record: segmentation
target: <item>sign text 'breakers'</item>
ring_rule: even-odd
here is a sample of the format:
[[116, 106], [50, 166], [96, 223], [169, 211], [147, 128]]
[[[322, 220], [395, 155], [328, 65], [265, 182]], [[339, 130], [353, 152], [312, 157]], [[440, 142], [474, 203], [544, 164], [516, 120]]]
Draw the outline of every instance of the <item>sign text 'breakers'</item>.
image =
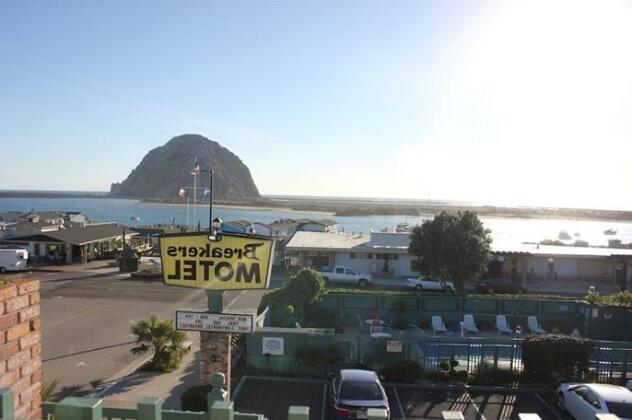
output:
[[176, 329], [180, 330], [213, 332], [236, 333], [253, 333], [253, 316], [246, 314], [214, 313], [183, 311], [176, 311]]
[[264, 289], [268, 287], [271, 270], [271, 259], [273, 251], [273, 242], [270, 238], [227, 234], [222, 234], [219, 241], [209, 241], [207, 232], [197, 234], [185, 234], [165, 235], [160, 238], [161, 254], [164, 280], [166, 284], [189, 287], [219, 290], [252, 289]]

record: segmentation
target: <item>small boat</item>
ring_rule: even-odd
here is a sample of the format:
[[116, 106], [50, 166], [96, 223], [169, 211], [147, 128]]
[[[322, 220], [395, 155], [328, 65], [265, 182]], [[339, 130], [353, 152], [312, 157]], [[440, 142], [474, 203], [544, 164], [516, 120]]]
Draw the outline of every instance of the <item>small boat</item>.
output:
[[616, 235], [618, 231], [614, 229], [608, 229], [604, 231], [604, 234], [606, 235], [613, 236], [611, 235]]
[[129, 218], [131, 219], [129, 220], [136, 222], [140, 220], [140, 217], [138, 216], [133, 216]]

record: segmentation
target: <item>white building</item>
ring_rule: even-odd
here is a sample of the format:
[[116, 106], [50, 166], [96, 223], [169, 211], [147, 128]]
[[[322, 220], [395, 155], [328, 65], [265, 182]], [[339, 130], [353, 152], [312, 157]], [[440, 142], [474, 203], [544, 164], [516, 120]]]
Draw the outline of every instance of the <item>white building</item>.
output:
[[400, 233], [373, 232], [368, 235], [325, 232], [312, 232], [298, 231], [286, 246], [286, 252], [294, 254], [297, 265], [304, 267], [313, 267], [319, 269], [331, 269], [337, 265], [348, 266], [359, 272], [371, 274], [378, 277], [403, 277], [417, 275], [411, 269], [412, 256], [408, 254], [409, 235]]
[[303, 223], [299, 221], [299, 231], [317, 232], [337, 232], [339, 227], [338, 223], [332, 220], [324, 219], [320, 220], [311, 220]]
[[491, 277], [501, 278], [516, 278], [526, 281], [590, 281], [605, 284], [617, 284], [622, 281], [630, 284], [632, 277], [632, 249], [627, 248], [621, 249], [616, 248], [561, 246], [530, 244], [509, 245], [505, 244], [494, 244], [493, 249], [495, 256], [494, 260], [489, 264], [489, 273]]

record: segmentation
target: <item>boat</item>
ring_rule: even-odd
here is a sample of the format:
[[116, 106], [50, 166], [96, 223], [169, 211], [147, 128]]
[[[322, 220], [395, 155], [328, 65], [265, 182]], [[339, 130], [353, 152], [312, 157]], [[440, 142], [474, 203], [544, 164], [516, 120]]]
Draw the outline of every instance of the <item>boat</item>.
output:
[[608, 229], [604, 231], [605, 236], [606, 235], [610, 235], [609, 236], [615, 235], [617, 234], [617, 230], [613, 229]]

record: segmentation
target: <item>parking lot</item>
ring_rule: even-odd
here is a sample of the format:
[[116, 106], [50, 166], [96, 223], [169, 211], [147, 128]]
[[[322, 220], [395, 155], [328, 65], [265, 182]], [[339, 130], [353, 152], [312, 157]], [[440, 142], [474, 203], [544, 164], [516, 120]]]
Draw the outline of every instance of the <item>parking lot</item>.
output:
[[[441, 419], [441, 411], [461, 411], [466, 419], [485, 420], [517, 420], [519, 413], [536, 413], [544, 420], [566, 420], [571, 418], [557, 410], [555, 392], [538, 393], [530, 392], [467, 391], [440, 389], [418, 386], [392, 386], [385, 384], [391, 410], [391, 420], [420, 419]], [[316, 380], [312, 381], [272, 378], [245, 377], [235, 390], [233, 397], [237, 410], [244, 412], [255, 412], [263, 414], [270, 420], [287, 420], [287, 412], [290, 405], [302, 405], [310, 407], [310, 420], [320, 420], [332, 418], [330, 403], [326, 382]]]

